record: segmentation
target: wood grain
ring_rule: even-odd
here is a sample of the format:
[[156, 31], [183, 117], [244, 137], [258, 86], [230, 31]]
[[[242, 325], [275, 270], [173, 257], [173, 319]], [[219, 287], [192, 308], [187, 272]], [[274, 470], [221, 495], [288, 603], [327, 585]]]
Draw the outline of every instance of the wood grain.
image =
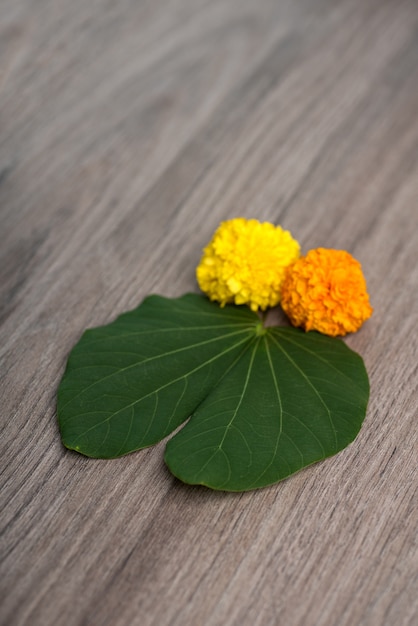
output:
[[[418, 6], [415, 0], [119, 0], [35, 0], [0, 0], [0, 239], [2, 475], [2, 624], [9, 626], [207, 626], [230, 625], [343, 626], [412, 625], [418, 622], [417, 478], [418, 142]], [[240, 215], [281, 223], [301, 241], [304, 250], [318, 246], [347, 249], [363, 263], [375, 312], [362, 330], [346, 342], [363, 355], [371, 377], [371, 399], [365, 424], [357, 440], [345, 451], [273, 487], [240, 495], [216, 493], [179, 484], [163, 466], [163, 444], [115, 461], [94, 461], [62, 449], [55, 416], [55, 394], [69, 351], [85, 328], [108, 322], [152, 292], [172, 296], [197, 289], [193, 273], [202, 249], [220, 220]]]

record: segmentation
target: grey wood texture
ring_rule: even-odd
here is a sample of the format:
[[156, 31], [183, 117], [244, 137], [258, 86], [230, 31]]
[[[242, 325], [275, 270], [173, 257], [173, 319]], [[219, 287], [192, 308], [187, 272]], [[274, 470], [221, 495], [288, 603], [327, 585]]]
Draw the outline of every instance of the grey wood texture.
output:
[[[417, 477], [418, 145], [418, 3], [414, 0], [0, 0], [0, 230], [2, 483], [2, 624], [9, 626], [271, 626], [404, 626], [418, 623]], [[364, 357], [371, 380], [371, 398], [365, 424], [356, 441], [343, 452], [272, 487], [243, 494], [227, 494], [183, 485], [170, 475], [163, 462], [163, 444], [114, 461], [91, 460], [62, 448], [56, 423], [55, 396], [68, 353], [85, 328], [107, 323], [151, 293], [175, 296], [198, 290], [193, 273], [203, 248], [220, 221], [240, 215], [282, 224], [300, 240], [304, 251], [319, 246], [346, 249], [362, 262], [375, 312], [362, 329], [345, 340]]]

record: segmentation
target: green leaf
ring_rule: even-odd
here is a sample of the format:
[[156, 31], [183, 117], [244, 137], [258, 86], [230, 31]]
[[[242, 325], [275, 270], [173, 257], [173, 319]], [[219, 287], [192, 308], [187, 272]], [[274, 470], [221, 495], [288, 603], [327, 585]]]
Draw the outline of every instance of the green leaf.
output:
[[190, 294], [176, 300], [171, 300], [158, 296], [150, 296], [135, 310], [122, 315], [110, 325], [86, 331], [70, 355], [65, 373], [58, 392], [58, 417], [64, 445], [88, 456], [104, 458], [117, 457], [158, 442], [179, 426], [218, 383], [222, 376], [232, 367], [254, 335], [259, 319], [247, 309], [234, 309], [222, 310], [201, 297]]
[[245, 307], [228, 306], [222, 309], [202, 296], [189, 294], [177, 299], [150, 296], [137, 309], [121, 316], [110, 325], [86, 331], [72, 352], [58, 394], [58, 419], [64, 445], [92, 457], [113, 458], [159, 442], [190, 417], [189, 422], [167, 443], [165, 460], [172, 473], [185, 482], [223, 490], [240, 491], [269, 485], [315, 462], [337, 453], [355, 439], [365, 415], [369, 390], [367, 374], [362, 359], [340, 340], [291, 328], [278, 327], [264, 329], [257, 315]]
[[354, 439], [364, 418], [368, 397], [368, 379], [362, 360], [339, 340], [313, 333], [305, 334], [292, 328], [269, 328], [264, 335], [256, 339], [231, 372], [195, 411], [190, 421], [167, 445], [165, 459], [172, 472], [184, 482], [202, 484], [218, 489], [238, 491], [262, 487], [282, 479], [310, 464], [337, 453]]

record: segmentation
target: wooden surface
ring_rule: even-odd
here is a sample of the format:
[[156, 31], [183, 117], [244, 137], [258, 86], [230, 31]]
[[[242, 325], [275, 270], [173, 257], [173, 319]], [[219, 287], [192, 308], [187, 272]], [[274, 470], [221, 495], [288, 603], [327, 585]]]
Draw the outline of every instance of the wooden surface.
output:
[[[418, 623], [417, 479], [418, 103], [418, 3], [414, 0], [122, 0], [0, 0], [0, 225], [2, 482], [2, 624], [9, 626], [273, 626], [404, 626]], [[301, 241], [304, 251], [319, 246], [347, 249], [362, 262], [375, 312], [360, 332], [346, 342], [364, 356], [371, 380], [371, 398], [365, 425], [355, 442], [343, 452], [273, 487], [243, 494], [226, 494], [185, 486], [172, 477], [163, 464], [163, 444], [115, 461], [94, 461], [65, 450], [59, 441], [54, 400], [68, 353], [85, 328], [108, 322], [152, 293], [174, 296], [197, 289], [193, 273], [202, 249], [221, 220], [241, 215], [281, 223]]]

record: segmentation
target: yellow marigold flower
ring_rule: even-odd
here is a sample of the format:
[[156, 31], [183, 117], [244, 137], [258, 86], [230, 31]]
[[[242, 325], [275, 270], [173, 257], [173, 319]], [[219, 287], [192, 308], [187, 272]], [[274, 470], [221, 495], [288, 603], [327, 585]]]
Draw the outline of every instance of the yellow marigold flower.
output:
[[318, 248], [311, 251], [288, 268], [282, 290], [281, 306], [294, 326], [302, 326], [306, 331], [316, 330], [324, 334], [335, 336], [357, 331], [373, 312], [367, 292], [366, 282], [361, 269], [361, 264], [346, 251]]
[[248, 304], [253, 311], [277, 305], [280, 300], [281, 288], [287, 266], [299, 257], [300, 249], [298, 242], [286, 231], [269, 223], [262, 223], [254, 219], [236, 218], [221, 223], [210, 242], [204, 249], [202, 258], [196, 272], [200, 288], [213, 300], [219, 301], [222, 307], [227, 303]]

